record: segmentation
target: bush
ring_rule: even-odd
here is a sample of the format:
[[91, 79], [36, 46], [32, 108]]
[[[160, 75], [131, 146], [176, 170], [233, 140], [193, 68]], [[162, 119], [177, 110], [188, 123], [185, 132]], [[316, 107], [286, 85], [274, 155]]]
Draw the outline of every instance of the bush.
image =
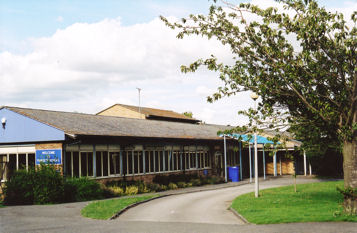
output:
[[31, 169], [31, 172], [27, 172], [26, 170], [17, 170], [19, 171], [15, 171], [8, 181], [5, 182], [5, 185], [3, 189], [4, 199], [4, 204], [9, 205], [16, 205], [33, 204], [34, 197], [33, 188], [33, 177], [34, 173]]
[[186, 185], [186, 187], [192, 187], [194, 185], [190, 182], [189, 181]]
[[156, 192], [160, 191], [160, 185], [156, 183], [149, 183], [147, 186], [149, 190], [154, 191], [152, 192]]
[[34, 179], [33, 185], [34, 199], [34, 204], [59, 203], [63, 201], [64, 186], [63, 179], [62, 175], [58, 172], [54, 166], [50, 165], [45, 165], [41, 164], [35, 172], [33, 177]]
[[179, 187], [174, 183], [169, 183], [168, 188], [169, 189], [176, 189]]
[[168, 189], [166, 185], [160, 185], [159, 191], [166, 191]]
[[113, 187], [108, 187], [108, 188], [112, 193], [114, 196], [120, 196], [124, 195], [124, 191], [123, 188], [116, 186], [111, 186]]
[[128, 186], [127, 188], [126, 186], [125, 193], [127, 195], [136, 195], [138, 192], [138, 187], [136, 186]]
[[5, 183], [4, 194], [4, 203], [9, 205], [30, 204], [36, 204], [59, 203], [63, 200], [63, 192], [64, 190], [63, 179], [60, 173], [57, 172], [54, 166], [48, 165], [40, 165], [36, 170], [32, 169], [28, 171], [22, 170], [15, 171], [8, 181]]
[[64, 188], [65, 201], [69, 202], [80, 201], [85, 201], [97, 199], [101, 199], [105, 196], [105, 192], [104, 190], [99, 183], [94, 180], [91, 180], [85, 177], [83, 178], [75, 178], [67, 179], [65, 183]]
[[200, 179], [198, 178], [194, 179], [193, 178], [190, 182], [192, 183], [192, 186], [201, 186], [202, 184]]
[[186, 183], [181, 181], [182, 182], [178, 182], [177, 185], [179, 188], [185, 188], [186, 187]]

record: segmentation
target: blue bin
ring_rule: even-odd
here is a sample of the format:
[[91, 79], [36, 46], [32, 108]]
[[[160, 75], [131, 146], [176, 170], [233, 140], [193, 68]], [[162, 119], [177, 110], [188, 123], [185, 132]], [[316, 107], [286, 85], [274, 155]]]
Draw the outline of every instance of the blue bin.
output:
[[239, 166], [236, 166], [232, 167], [228, 167], [228, 176], [229, 180], [231, 180], [233, 182], [239, 182]]
[[205, 169], [203, 171], [204, 176], [207, 176], [208, 175], [208, 171], [209, 170]]

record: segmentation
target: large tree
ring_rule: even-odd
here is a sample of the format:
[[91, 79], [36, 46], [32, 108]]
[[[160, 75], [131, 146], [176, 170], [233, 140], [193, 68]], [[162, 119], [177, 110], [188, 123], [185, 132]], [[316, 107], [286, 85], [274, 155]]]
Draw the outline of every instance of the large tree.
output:
[[170, 22], [165, 17], [161, 17], [165, 24], [173, 29], [178, 29], [178, 38], [193, 34], [216, 39], [226, 46], [230, 47], [232, 55], [233, 64], [223, 64], [213, 55], [206, 59], [200, 59], [187, 66], [182, 66], [182, 72], [195, 72], [200, 66], [204, 66], [211, 70], [219, 73], [219, 77], [225, 84], [214, 94], [210, 97], [208, 101], [216, 100], [224, 96], [229, 96], [238, 92], [250, 90], [256, 92], [262, 98], [258, 110], [261, 116], [266, 117], [284, 113], [283, 121], [291, 123], [291, 129], [301, 133], [305, 131], [307, 140], [313, 141], [319, 138], [328, 138], [333, 139], [336, 146], [342, 148], [344, 163], [344, 178], [346, 191], [345, 202], [345, 209], [353, 213], [357, 212], [357, 108], [357, 56], [356, 52], [357, 40], [357, 12], [353, 12], [350, 19], [344, 19], [344, 15], [340, 13], [332, 13], [319, 6], [316, 1], [303, 0], [282, 0], [278, 2], [285, 7], [281, 9], [271, 7], [264, 9], [251, 4], [242, 4], [238, 6], [224, 1], [216, 2], [211, 6], [207, 15], [192, 15], [178, 22]]

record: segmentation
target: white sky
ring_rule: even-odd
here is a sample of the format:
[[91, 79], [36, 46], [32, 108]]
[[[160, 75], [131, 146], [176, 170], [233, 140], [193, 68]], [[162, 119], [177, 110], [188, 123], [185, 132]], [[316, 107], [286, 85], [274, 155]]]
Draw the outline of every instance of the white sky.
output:
[[[240, 93], [234, 96], [220, 100], [212, 104], [206, 102], [206, 97], [214, 92], [221, 83], [216, 74], [203, 69], [193, 74], [180, 74], [180, 66], [191, 62], [199, 58], [207, 58], [211, 53], [226, 61], [230, 61], [231, 55], [229, 50], [213, 40], [209, 41], [198, 37], [192, 37], [181, 40], [176, 39], [176, 32], [169, 29], [158, 19], [158, 13], [170, 17], [182, 17], [192, 13], [206, 12], [211, 2], [201, 1], [200, 9], [195, 5], [173, 3], [157, 0], [140, 6], [147, 8], [148, 15], [142, 16], [143, 9], [134, 6], [130, 7], [117, 4], [118, 13], [97, 7], [111, 7], [111, 5], [92, 4], [82, 16], [79, 10], [75, 10], [77, 18], [70, 12], [71, 3], [38, 8], [39, 14], [43, 13], [43, 18], [38, 19], [27, 12], [24, 5], [12, 5], [0, 0], [0, 31], [1, 35], [0, 44], [0, 105], [95, 113], [115, 103], [138, 105], [138, 93], [136, 87], [142, 88], [141, 97], [142, 106], [173, 110], [177, 112], [192, 111], [194, 117], [209, 123], [241, 125], [247, 120], [237, 115], [237, 111], [253, 107], [253, 102], [249, 97], [249, 93]], [[338, 7], [340, 11], [348, 13], [357, 8], [357, 1], [345, 1], [338, 5], [327, 1], [327, 7]], [[269, 5], [267, 0], [254, 0], [258, 4]], [[34, 23], [22, 27], [21, 20]], [[18, 14], [19, 25], [11, 17]], [[132, 18], [136, 13], [140, 14], [136, 20]], [[98, 11], [103, 13], [99, 16], [93, 13]], [[144, 1], [133, 1], [138, 4]]]

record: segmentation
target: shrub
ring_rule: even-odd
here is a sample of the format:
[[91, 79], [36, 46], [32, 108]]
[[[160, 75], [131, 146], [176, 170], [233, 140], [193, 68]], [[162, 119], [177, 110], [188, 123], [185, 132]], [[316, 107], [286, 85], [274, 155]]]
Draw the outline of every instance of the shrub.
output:
[[141, 181], [136, 184], [136, 185], [138, 188], [138, 193], [146, 193], [150, 192], [150, 190], [144, 182]]
[[187, 184], [186, 182], [186, 187], [192, 187], [194, 185], [190, 182], [188, 182]]
[[83, 177], [85, 178], [75, 178], [67, 179], [64, 186], [65, 200], [65, 201], [69, 202], [78, 201], [84, 201], [97, 199], [101, 199], [105, 196], [105, 192], [101, 185], [94, 180], [90, 180], [90, 179]]
[[154, 191], [155, 192], [160, 191], [160, 185], [156, 183], [149, 183], [147, 186], [149, 190]]
[[60, 173], [57, 172], [54, 166], [48, 165], [40, 165], [36, 170], [32, 169], [28, 171], [22, 170], [15, 171], [8, 181], [5, 183], [4, 192], [4, 203], [9, 205], [30, 204], [37, 204], [58, 203], [63, 201], [63, 192], [64, 190], [63, 179]]
[[133, 186], [127, 186], [125, 190], [125, 194], [128, 195], [136, 195], [138, 192], [138, 188], [139, 187], [135, 186], [131, 185]]
[[113, 187], [108, 187], [108, 188], [112, 193], [114, 196], [120, 196], [124, 195], [124, 191], [123, 188], [116, 186], [111, 186]]
[[62, 175], [57, 171], [54, 166], [50, 165], [45, 165], [41, 164], [33, 174], [33, 186], [34, 204], [58, 203], [62, 202], [63, 200], [64, 187]]
[[192, 179], [190, 182], [192, 183], [192, 186], [201, 186], [202, 184], [201, 185], [201, 180], [198, 178], [194, 178], [196, 179]]
[[166, 191], [168, 189], [166, 185], [160, 185], [159, 191]]
[[186, 187], [186, 183], [181, 181], [182, 182], [178, 182], [177, 185], [179, 188], [185, 188]]
[[169, 183], [168, 188], [169, 189], [176, 189], [179, 187], [174, 183]]
[[4, 199], [4, 204], [9, 205], [14, 205], [33, 204], [34, 197], [33, 188], [33, 176], [34, 174], [32, 170], [29, 173], [25, 170], [17, 170], [19, 171], [15, 171], [8, 181], [5, 182], [5, 185], [3, 189]]

